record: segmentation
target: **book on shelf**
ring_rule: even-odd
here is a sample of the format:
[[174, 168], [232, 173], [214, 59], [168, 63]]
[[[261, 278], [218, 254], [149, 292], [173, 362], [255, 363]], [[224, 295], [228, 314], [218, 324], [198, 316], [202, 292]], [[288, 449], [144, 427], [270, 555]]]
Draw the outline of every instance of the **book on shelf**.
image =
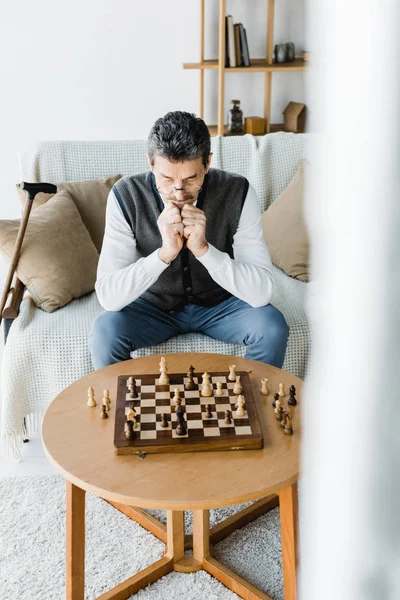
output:
[[232, 15], [227, 15], [226, 19], [227, 25], [228, 41], [229, 63], [229, 67], [236, 67], [236, 60], [235, 45], [234, 28], [233, 19]]
[[250, 66], [250, 61], [249, 50], [248, 46], [246, 29], [244, 27], [242, 23], [239, 24], [240, 30], [240, 46], [242, 61], [243, 66], [248, 67], [246, 66]]
[[235, 48], [236, 66], [241, 66], [242, 64], [241, 54], [240, 47], [240, 29], [239, 24], [234, 24], [234, 32], [235, 44]]

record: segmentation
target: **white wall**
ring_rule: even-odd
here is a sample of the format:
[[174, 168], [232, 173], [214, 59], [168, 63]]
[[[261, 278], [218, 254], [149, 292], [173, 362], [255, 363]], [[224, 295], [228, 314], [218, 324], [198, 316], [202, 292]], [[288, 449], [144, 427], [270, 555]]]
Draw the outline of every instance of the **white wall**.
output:
[[[134, 0], [72, 0], [63, 3], [52, 0], [21, 0], [3, 4], [0, 23], [0, 218], [17, 218], [20, 207], [16, 204], [14, 186], [19, 180], [16, 153], [38, 140], [53, 139], [117, 139], [146, 138], [153, 122], [168, 111], [179, 109], [199, 113], [199, 72], [183, 71], [182, 63], [199, 61], [199, 26], [200, 0], [155, 0], [146, 2]], [[267, 0], [227, 0], [227, 12], [246, 25], [251, 57], [263, 57], [265, 52]], [[293, 41], [299, 49], [305, 48], [304, 0], [282, 0], [276, 3], [275, 24], [275, 43]], [[240, 97], [245, 115], [263, 115], [263, 74], [229, 74], [226, 79], [226, 114], [232, 97]], [[289, 100], [304, 101], [304, 73], [295, 73], [290, 75], [274, 74], [273, 79], [272, 122], [282, 122], [282, 112]], [[215, 58], [217, 53], [218, 0], [206, 0], [206, 58]], [[206, 77], [206, 122], [217, 122], [217, 73], [207, 72]]]

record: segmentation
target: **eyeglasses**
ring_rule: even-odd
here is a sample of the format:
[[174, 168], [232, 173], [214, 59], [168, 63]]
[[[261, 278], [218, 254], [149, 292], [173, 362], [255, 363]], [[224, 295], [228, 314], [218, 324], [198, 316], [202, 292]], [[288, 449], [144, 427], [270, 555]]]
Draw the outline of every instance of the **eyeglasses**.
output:
[[193, 194], [194, 195], [199, 193], [202, 191], [202, 187], [194, 185], [186, 186], [184, 186], [180, 188], [176, 188], [176, 187], [172, 185], [167, 188], [163, 191], [159, 188], [157, 188], [158, 190], [161, 195], [172, 195], [176, 193], [178, 191], [182, 191], [185, 193]]

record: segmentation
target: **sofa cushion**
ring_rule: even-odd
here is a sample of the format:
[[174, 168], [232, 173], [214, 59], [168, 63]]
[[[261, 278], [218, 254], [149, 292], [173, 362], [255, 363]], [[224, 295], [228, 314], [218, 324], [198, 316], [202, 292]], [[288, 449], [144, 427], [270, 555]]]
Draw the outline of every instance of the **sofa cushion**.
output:
[[262, 215], [262, 222], [264, 237], [269, 250], [272, 262], [290, 276], [303, 281], [309, 281], [309, 247], [308, 236], [303, 215], [303, 208], [305, 161], [301, 161], [295, 175], [287, 187]]
[[[72, 198], [80, 214], [81, 218], [89, 233], [99, 253], [100, 252], [104, 235], [105, 223], [105, 215], [107, 198], [110, 191], [113, 186], [121, 177], [121, 175], [115, 175], [101, 179], [70, 182], [61, 182], [56, 184], [58, 192], [63, 189], [67, 190]], [[53, 194], [38, 193], [35, 197], [32, 208], [35, 209], [39, 206], [45, 203], [55, 195]], [[26, 193], [17, 186], [17, 191], [21, 204], [25, 205]]]
[[[25, 234], [16, 271], [18, 277], [27, 287], [37, 306], [48, 312], [52, 312], [70, 302], [73, 298], [77, 298], [94, 290], [97, 266], [99, 256], [95, 246], [70, 195], [66, 190], [62, 190], [31, 213]], [[0, 252], [10, 262], [13, 253], [21, 220], [0, 220]]]

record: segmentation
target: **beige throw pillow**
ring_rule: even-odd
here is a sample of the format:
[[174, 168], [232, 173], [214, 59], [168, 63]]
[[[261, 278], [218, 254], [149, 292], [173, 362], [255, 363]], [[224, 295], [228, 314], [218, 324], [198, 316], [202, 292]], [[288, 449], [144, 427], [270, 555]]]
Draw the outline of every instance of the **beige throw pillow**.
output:
[[309, 246], [308, 237], [303, 215], [304, 175], [306, 161], [301, 161], [295, 175], [287, 187], [262, 215], [263, 234], [273, 263], [292, 277], [304, 281], [309, 281]]
[[[18, 277], [27, 287], [37, 306], [48, 312], [52, 312], [70, 301], [94, 290], [98, 260], [98, 253], [70, 195], [66, 190], [62, 190], [44, 204], [31, 213], [27, 227], [16, 272]], [[0, 251], [6, 260], [10, 263], [20, 224], [19, 220], [0, 220]]]
[[[114, 175], [103, 179], [72, 182], [65, 182], [57, 183], [57, 191], [64, 189], [68, 191], [71, 196], [90, 235], [99, 253], [100, 252], [104, 235], [106, 204], [108, 195], [112, 187], [121, 177], [121, 175]], [[53, 194], [40, 193], [36, 195], [32, 208], [33, 210], [45, 203], [55, 195]], [[25, 205], [26, 193], [17, 186], [17, 191], [21, 204]]]

